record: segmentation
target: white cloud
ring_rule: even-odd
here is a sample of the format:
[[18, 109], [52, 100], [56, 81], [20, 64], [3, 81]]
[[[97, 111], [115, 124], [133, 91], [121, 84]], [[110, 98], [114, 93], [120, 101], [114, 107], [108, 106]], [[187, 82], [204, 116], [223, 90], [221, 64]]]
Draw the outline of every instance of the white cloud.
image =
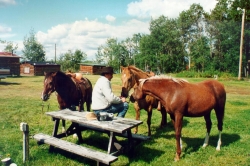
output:
[[112, 22], [116, 20], [116, 18], [114, 16], [108, 15], [107, 14], [106, 19], [107, 21]]
[[12, 29], [11, 28], [6, 26], [1, 26], [0, 24], [0, 39], [9, 38], [13, 37], [14, 36], [16, 35], [12, 33]]
[[88, 59], [91, 60], [95, 59], [95, 53], [97, 52], [97, 48], [102, 45], [106, 43], [107, 39], [113, 37], [119, 40], [124, 40], [128, 37], [132, 37], [133, 34], [138, 33], [149, 33], [148, 26], [149, 26], [148, 22], [144, 22], [134, 19], [124, 23], [122, 25], [116, 26], [104, 23], [99, 22], [96, 20], [92, 20], [84, 19], [86, 20], [76, 21], [71, 24], [61, 24], [53, 27], [46, 32], [39, 31], [37, 34], [37, 38], [40, 43], [45, 46], [46, 52], [46, 58], [49, 60], [54, 58], [55, 54], [55, 43], [56, 45], [56, 52], [57, 56], [61, 55], [62, 53], [66, 53], [69, 49], [73, 51], [79, 49], [84, 52], [88, 55]]
[[10, 33], [12, 29], [10, 27], [2, 26], [0, 24], [0, 34], [6, 33]]
[[128, 4], [127, 13], [130, 15], [135, 16], [139, 18], [147, 18], [151, 17], [156, 18], [162, 15], [168, 16], [170, 18], [175, 18], [179, 16], [179, 13], [185, 10], [188, 10], [193, 3], [196, 3], [201, 5], [205, 11], [209, 12], [214, 8], [216, 4], [216, 0], [180, 0], [176, 1], [170, 0], [140, 0], [138, 1], [132, 2]]
[[15, 5], [16, 3], [16, 1], [14, 0], [0, 0], [0, 7], [11, 5]]

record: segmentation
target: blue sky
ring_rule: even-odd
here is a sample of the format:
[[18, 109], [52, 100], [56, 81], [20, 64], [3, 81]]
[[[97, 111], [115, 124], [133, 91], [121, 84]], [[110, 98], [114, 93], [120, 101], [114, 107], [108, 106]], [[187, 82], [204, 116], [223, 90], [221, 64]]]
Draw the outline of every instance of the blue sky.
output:
[[[12, 41], [14, 44], [18, 44], [18, 49], [16, 52], [17, 55], [22, 55], [23, 43], [24, 37], [29, 34], [30, 30], [33, 28], [36, 33], [37, 40], [45, 47], [46, 57], [49, 60], [55, 57], [55, 43], [57, 46], [57, 56], [70, 50], [80, 49], [87, 54], [89, 60], [94, 60], [96, 51], [100, 45], [104, 45], [108, 38], [113, 37], [119, 40], [123, 40], [129, 37], [136, 33], [140, 33], [149, 34], [149, 21], [151, 17], [156, 18], [162, 15], [168, 16], [170, 18], [176, 18], [181, 11], [188, 10], [191, 4], [196, 3], [200, 4], [208, 12], [216, 6], [216, 0], [132, 0], [0, 0], [0, 40]], [[0, 44], [0, 52], [4, 49], [5, 44]]]

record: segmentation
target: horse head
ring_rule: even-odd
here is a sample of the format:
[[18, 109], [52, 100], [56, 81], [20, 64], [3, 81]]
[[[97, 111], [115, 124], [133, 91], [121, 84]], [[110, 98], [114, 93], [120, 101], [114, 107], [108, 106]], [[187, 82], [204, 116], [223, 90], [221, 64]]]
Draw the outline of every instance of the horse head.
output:
[[44, 89], [42, 93], [41, 98], [43, 101], [47, 101], [49, 98], [52, 92], [53, 93], [55, 90], [55, 85], [54, 78], [56, 74], [56, 72], [50, 72], [48, 73], [44, 72], [45, 77], [44, 80]]
[[125, 67], [121, 66], [122, 72], [121, 76], [122, 84], [122, 89], [121, 96], [126, 97], [128, 97], [130, 89], [133, 88], [136, 83], [133, 72], [127, 67]]
[[140, 84], [138, 86], [134, 87], [134, 92], [130, 95], [133, 97], [130, 97], [134, 100], [138, 100], [146, 97], [146, 94], [144, 94], [142, 88], [145, 81], [146, 83], [147, 79], [141, 79], [139, 80]]

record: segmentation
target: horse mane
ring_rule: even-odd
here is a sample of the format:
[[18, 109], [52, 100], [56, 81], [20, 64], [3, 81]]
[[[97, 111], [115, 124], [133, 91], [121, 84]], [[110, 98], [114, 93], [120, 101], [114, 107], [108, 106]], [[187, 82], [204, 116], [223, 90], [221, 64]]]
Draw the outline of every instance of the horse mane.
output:
[[132, 70], [140, 74], [142, 74], [148, 77], [151, 77], [151, 75], [145, 72], [140, 69], [135, 67], [136, 66], [131, 65], [127, 67], [129, 68], [127, 69]]
[[65, 73], [61, 71], [57, 71], [56, 74], [59, 78], [64, 78], [62, 79], [70, 80], [74, 82], [74, 81], [70, 78], [74, 76], [67, 75], [66, 73]]
[[144, 83], [148, 80], [169, 80], [174, 82], [180, 85], [182, 85], [184, 83], [188, 83], [188, 81], [184, 79], [180, 78], [176, 78], [169, 76], [153, 76], [151, 77], [150, 77], [146, 79], [141, 79], [139, 80], [140, 84], [140, 87], [142, 87]]

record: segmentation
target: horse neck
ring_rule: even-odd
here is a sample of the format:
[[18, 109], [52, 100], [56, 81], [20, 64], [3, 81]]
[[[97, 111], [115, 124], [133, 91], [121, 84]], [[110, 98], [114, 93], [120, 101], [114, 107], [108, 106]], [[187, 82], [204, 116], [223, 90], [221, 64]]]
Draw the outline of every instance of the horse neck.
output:
[[62, 95], [66, 95], [67, 93], [72, 91], [73, 90], [75, 89], [72, 87], [76, 87], [73, 85], [75, 84], [72, 79], [65, 75], [64, 77], [63, 75], [61, 76], [56, 77], [55, 84], [56, 84], [55, 88], [58, 94], [62, 96]]
[[[164, 90], [164, 93], [162, 93], [163, 91], [158, 89], [161, 88], [157, 86], [157, 89], [156, 86], [155, 82], [149, 81], [145, 81], [147, 82], [144, 82], [141, 88], [142, 92], [145, 94], [150, 95], [160, 100], [161, 97], [163, 99], [165, 94], [171, 92], [166, 90]], [[167, 86], [163, 85], [161, 86], [165, 87]]]
[[150, 77], [146, 74], [147, 73], [136, 71], [132, 71], [135, 82], [134, 83], [134, 87], [138, 85], [135, 83], [139, 82], [140, 79], [145, 79]]

